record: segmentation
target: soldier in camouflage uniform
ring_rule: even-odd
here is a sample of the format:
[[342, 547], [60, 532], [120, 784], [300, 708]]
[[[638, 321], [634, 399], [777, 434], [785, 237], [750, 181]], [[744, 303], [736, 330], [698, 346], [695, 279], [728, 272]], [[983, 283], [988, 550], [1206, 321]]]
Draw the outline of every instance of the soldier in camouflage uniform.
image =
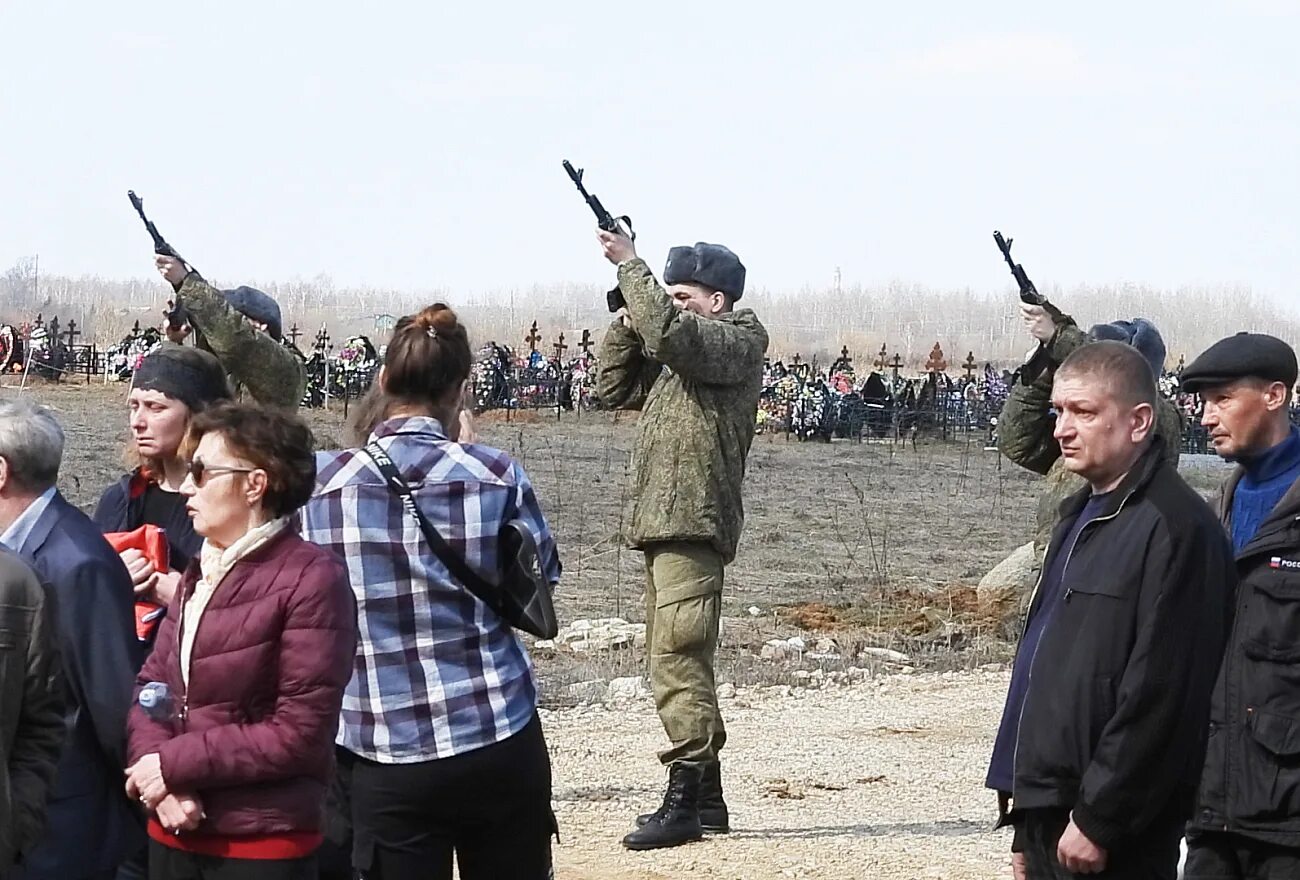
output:
[[627, 305], [602, 340], [597, 381], [600, 400], [611, 408], [640, 410], [639, 433], [633, 456], [633, 484], [625, 520], [628, 543], [645, 554], [647, 643], [650, 678], [658, 712], [672, 746], [659, 756], [669, 768], [668, 790], [659, 811], [638, 818], [636, 829], [623, 840], [629, 849], [653, 849], [699, 839], [705, 831], [726, 833], [730, 822], [722, 791], [718, 753], [727, 738], [718, 707], [714, 669], [725, 565], [733, 561], [743, 524], [742, 481], [754, 430], [768, 335], [751, 309], [732, 310], [743, 291], [745, 268], [728, 248], [705, 243], [671, 249], [661, 287], [626, 235], [600, 232], [606, 257], [618, 266], [618, 281]]
[[[998, 420], [997, 448], [1012, 462], [1047, 477], [1047, 484], [1039, 500], [1035, 537], [1035, 549], [1040, 562], [1047, 547], [1061, 502], [1084, 486], [1086, 481], [1065, 469], [1061, 462], [1060, 447], [1053, 435], [1055, 419], [1051, 411], [1051, 392], [1056, 369], [1073, 351], [1099, 339], [1123, 341], [1137, 348], [1147, 359], [1158, 380], [1162, 372], [1166, 353], [1165, 344], [1154, 326], [1143, 319], [1098, 325], [1085, 334], [1068, 315], [1058, 324], [1039, 306], [1021, 305], [1022, 316], [1032, 337], [1047, 348], [1050, 367], [1028, 386], [1017, 380]], [[1182, 418], [1171, 401], [1161, 399], [1157, 408], [1156, 433], [1163, 439], [1172, 461], [1177, 462], [1181, 447]]]
[[[173, 287], [195, 333], [196, 345], [213, 353], [221, 362], [236, 389], [245, 389], [259, 403], [295, 410], [301, 403], [306, 385], [305, 368], [299, 358], [282, 343], [279, 307], [268, 295], [252, 288], [242, 287], [227, 291], [218, 290], [178, 259], [158, 254], [155, 259], [158, 270]], [[172, 341], [181, 342], [189, 331], [183, 327], [179, 333], [167, 332]]]

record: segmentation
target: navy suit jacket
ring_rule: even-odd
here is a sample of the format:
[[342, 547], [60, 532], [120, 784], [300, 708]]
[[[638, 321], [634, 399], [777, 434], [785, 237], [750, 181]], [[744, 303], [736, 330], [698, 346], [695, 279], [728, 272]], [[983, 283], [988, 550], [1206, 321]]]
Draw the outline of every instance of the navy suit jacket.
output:
[[68, 741], [60, 760], [48, 810], [45, 836], [23, 859], [23, 880], [73, 880], [114, 868], [128, 855], [140, 849], [145, 841], [141, 813], [124, 793], [126, 717], [133, 699], [135, 675], [141, 661], [134, 624], [132, 579], [120, 559], [89, 518], [57, 493], [18, 552], [27, 558], [55, 596], [67, 696]]

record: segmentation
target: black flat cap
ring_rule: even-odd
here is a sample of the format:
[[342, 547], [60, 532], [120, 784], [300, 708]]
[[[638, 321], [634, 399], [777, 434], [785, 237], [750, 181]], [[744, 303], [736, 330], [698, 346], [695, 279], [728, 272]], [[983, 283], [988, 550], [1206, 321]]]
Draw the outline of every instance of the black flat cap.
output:
[[1210, 386], [1225, 384], [1244, 378], [1256, 378], [1271, 382], [1282, 382], [1289, 388], [1296, 384], [1298, 372], [1296, 353], [1289, 344], [1271, 335], [1242, 332], [1216, 342], [1185, 368], [1180, 378], [1181, 390], [1195, 392]]
[[693, 247], [687, 246], [674, 247], [670, 250], [664, 273], [665, 284], [694, 283], [725, 293], [734, 301], [740, 299], [743, 293], [746, 274], [745, 268], [736, 255], [725, 246], [698, 241]]

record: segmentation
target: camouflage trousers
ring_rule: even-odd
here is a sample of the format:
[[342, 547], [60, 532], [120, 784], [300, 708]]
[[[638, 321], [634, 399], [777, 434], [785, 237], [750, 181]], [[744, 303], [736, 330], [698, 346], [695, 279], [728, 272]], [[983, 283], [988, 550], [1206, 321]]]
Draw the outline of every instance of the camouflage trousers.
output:
[[660, 753], [662, 763], [715, 761], [727, 738], [718, 706], [714, 663], [719, 634], [724, 565], [721, 555], [710, 544], [702, 542], [665, 542], [646, 546], [646, 641], [651, 685], [660, 719], [672, 747]]

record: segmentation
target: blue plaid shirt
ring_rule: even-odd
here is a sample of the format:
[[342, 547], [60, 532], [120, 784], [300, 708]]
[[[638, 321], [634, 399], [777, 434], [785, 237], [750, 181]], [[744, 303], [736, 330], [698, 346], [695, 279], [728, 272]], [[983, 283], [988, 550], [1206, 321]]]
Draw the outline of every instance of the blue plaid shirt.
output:
[[[526, 649], [514, 631], [451, 575], [427, 545], [417, 521], [406, 512], [367, 454], [355, 450], [317, 453], [317, 492], [301, 513], [302, 537], [337, 553], [345, 562], [357, 603], [360, 638], [353, 677], [344, 694], [338, 743], [359, 756], [389, 764], [421, 762], [465, 753], [504, 740], [526, 727], [536, 711], [536, 686]], [[419, 507], [449, 545], [489, 582], [498, 581], [498, 533], [507, 521], [517, 518], [529, 524], [538, 545], [541, 565], [552, 584], [559, 581], [560, 566], [555, 543], [526, 474], [506, 453], [484, 446], [451, 442], [435, 418], [392, 418], [376, 428], [373, 435], [411, 486]]]

